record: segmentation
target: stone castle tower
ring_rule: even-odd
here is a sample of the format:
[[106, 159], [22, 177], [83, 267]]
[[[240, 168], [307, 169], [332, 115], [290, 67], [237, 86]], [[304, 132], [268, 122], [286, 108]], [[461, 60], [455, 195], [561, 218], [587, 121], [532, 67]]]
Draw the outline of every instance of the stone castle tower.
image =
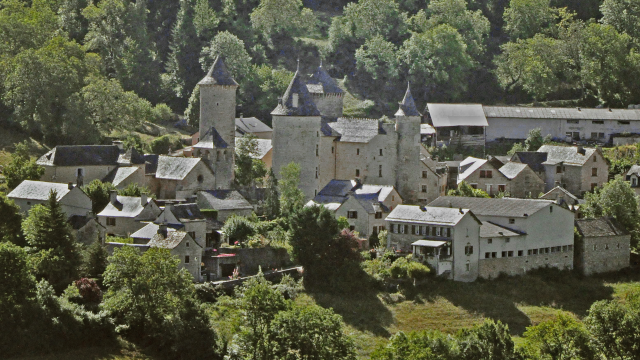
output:
[[195, 155], [206, 159], [214, 172], [216, 179], [216, 188], [228, 189], [233, 181], [234, 173], [235, 129], [236, 101], [236, 92], [238, 85], [226, 68], [222, 58], [217, 57], [214, 63], [205, 77], [198, 83], [200, 90], [200, 122], [199, 126], [200, 140], [194, 147]]
[[273, 150], [272, 168], [277, 177], [280, 178], [280, 171], [282, 167], [292, 162], [297, 163], [301, 168], [299, 188], [304, 192], [306, 200], [314, 197], [318, 188], [319, 149], [321, 133], [321, 114], [316, 106], [298, 69], [290, 83], [282, 98], [278, 100], [278, 106], [271, 112], [273, 132], [272, 138]]
[[323, 67], [321, 61], [320, 65], [308, 80], [306, 86], [318, 110], [322, 116], [331, 119], [336, 119], [343, 116], [343, 109], [344, 91], [339, 87], [337, 83], [327, 72]]
[[408, 85], [405, 95], [395, 115], [396, 121], [395, 129], [398, 136], [397, 148], [396, 175], [396, 181], [397, 191], [403, 196], [404, 202], [413, 203], [417, 201], [418, 189], [420, 181], [420, 130], [421, 116], [416, 107]]

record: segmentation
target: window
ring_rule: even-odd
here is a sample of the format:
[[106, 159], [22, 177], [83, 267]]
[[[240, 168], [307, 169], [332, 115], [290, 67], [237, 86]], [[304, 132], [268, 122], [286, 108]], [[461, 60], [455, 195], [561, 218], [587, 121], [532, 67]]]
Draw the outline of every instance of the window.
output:
[[192, 231], [188, 232], [188, 234], [191, 238], [195, 240], [196, 239], [196, 235], [195, 231]]
[[519, 257], [523, 256], [523, 250], [518, 250], [517, 256]]
[[556, 173], [562, 173], [562, 168], [561, 166], [557, 166], [556, 169]]
[[451, 237], [451, 228], [447, 228], [446, 231], [447, 229], [447, 237]]
[[360, 155], [360, 150], [358, 147], [356, 150], [356, 155]]
[[186, 255], [188, 256], [185, 256], [184, 263], [186, 264], [190, 263], [190, 256]]
[[571, 251], [572, 251], [573, 247], [573, 245], [568, 245], [568, 250]]
[[320, 145], [316, 144], [316, 148], [315, 153], [316, 151], [316, 156], [319, 156], [319, 146]]
[[316, 167], [315, 174], [315, 178], [318, 179], [318, 167]]
[[591, 139], [593, 139], [597, 138], [597, 132], [591, 132]]
[[423, 192], [421, 193], [427, 193], [427, 185], [422, 185], [421, 191]]
[[492, 178], [492, 172], [491, 170], [487, 170], [486, 173], [486, 177], [488, 178]]
[[474, 189], [477, 189], [478, 188], [478, 184], [477, 183], [473, 183], [469, 185]]
[[509, 220], [509, 224], [515, 224], [515, 219], [514, 218], [510, 218]]
[[400, 233], [403, 234], [404, 234], [405, 230], [404, 232], [404, 226], [399, 224], [398, 226], [399, 230]]
[[508, 251], [507, 254], [508, 257], [513, 257], [513, 253], [514, 255], [513, 251]]
[[565, 245], [566, 246], [562, 246], [562, 250], [563, 252], [567, 251], [567, 246]]
[[599, 134], [598, 132], [598, 137], [602, 139], [605, 138], [605, 134], [601, 132]]
[[537, 255], [538, 253], [538, 249], [534, 249], [532, 250], [533, 254], [533, 255]]
[[598, 184], [596, 183], [591, 183], [591, 191], [593, 191], [597, 188]]
[[618, 121], [618, 124], [623, 125], [629, 125], [630, 123], [630, 121]]
[[416, 230], [416, 226], [414, 225], [412, 225], [411, 233], [414, 234], [418, 234], [418, 232]]
[[485, 255], [485, 259], [486, 259], [490, 258], [490, 254], [491, 256], [490, 252], [486, 252]]
[[501, 253], [501, 257], [503, 258], [507, 257], [507, 253], [506, 251], [502, 251]]
[[502, 193], [506, 192], [506, 185], [498, 185], [498, 192], [502, 192]]
[[347, 218], [353, 219], [357, 219], [357, 211], [348, 211], [347, 214]]
[[198, 183], [202, 183], [204, 179], [203, 176], [204, 175], [198, 175], [197, 177], [197, 181]]
[[332, 145], [331, 150], [332, 155], [334, 152], [334, 148]]
[[527, 255], [532, 255], [532, 250], [528, 250], [527, 253]]
[[376, 212], [375, 215], [375, 219], [382, 219], [382, 212]]
[[404, 225], [404, 232], [407, 233], [409, 232], [409, 227], [408, 225]]
[[598, 174], [598, 168], [592, 168], [592, 177], [596, 177]]
[[350, 226], [349, 229], [350, 231], [354, 231], [355, 230], [355, 226]]
[[189, 247], [189, 245], [190, 245], [188, 241], [185, 243], [185, 247]]
[[597, 157], [598, 156], [594, 155], [593, 160], [595, 162], [597, 162]]
[[604, 121], [598, 121], [594, 120], [593, 122], [592, 120], [592, 124], [598, 124], [603, 125], [604, 123]]
[[380, 177], [384, 176], [382, 174], [382, 165], [379, 165], [379, 177]]
[[434, 227], [435, 231], [434, 230], [435, 236], [441, 236], [441, 228], [439, 227]]
[[553, 213], [553, 206], [550, 206], [549, 210], [550, 208], [550, 213]]
[[487, 240], [487, 242], [488, 244], [492, 244], [492, 239], [491, 238]]
[[423, 226], [425, 227], [421, 227], [422, 236], [423, 235], [428, 235], [429, 229], [429, 227], [427, 226]]
[[379, 156], [383, 156], [383, 149], [379, 149]]
[[428, 175], [428, 171], [422, 171], [422, 178], [427, 178]]
[[505, 239], [505, 243], [509, 243], [510, 242], [510, 238], [508, 237], [506, 238]]
[[355, 176], [358, 177], [360, 176], [360, 171], [361, 170], [357, 169], [355, 171]]
[[391, 229], [391, 233], [396, 233], [396, 225], [394, 224], [389, 225], [391, 226], [390, 231]]
[[579, 124], [579, 120], [567, 120], [567, 123], [570, 124]]
[[467, 243], [466, 247], [465, 245], [465, 254], [468, 255], [472, 255], [473, 253], [473, 247], [470, 243]]
[[480, 170], [480, 178], [492, 178], [492, 171], [490, 170]]
[[550, 252], [550, 248], [546, 247], [548, 248], [545, 248], [545, 253], [549, 253]]
[[486, 171], [484, 170], [480, 170], [480, 178], [486, 178]]
[[114, 218], [107, 218], [106, 220], [106, 224], [109, 226], [116, 226], [116, 219]]

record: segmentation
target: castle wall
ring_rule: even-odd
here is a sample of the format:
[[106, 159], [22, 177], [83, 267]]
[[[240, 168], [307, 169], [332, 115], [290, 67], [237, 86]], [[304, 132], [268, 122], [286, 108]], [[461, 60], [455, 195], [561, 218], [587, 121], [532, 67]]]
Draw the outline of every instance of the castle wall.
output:
[[417, 203], [420, 179], [421, 164], [420, 159], [420, 117], [416, 116], [406, 117], [403, 116], [396, 119], [396, 131], [398, 134], [398, 154], [396, 164], [396, 186], [398, 191], [404, 199], [405, 204]]
[[322, 94], [315, 93], [311, 93], [314, 102], [321, 115], [326, 117], [335, 118], [342, 117], [343, 113], [343, 101], [344, 97], [343, 94], [336, 93]]
[[335, 141], [335, 137], [325, 136], [320, 136], [319, 153], [319, 176], [318, 183], [319, 189], [318, 191], [328, 184], [331, 180], [336, 178], [336, 148], [339, 143]]

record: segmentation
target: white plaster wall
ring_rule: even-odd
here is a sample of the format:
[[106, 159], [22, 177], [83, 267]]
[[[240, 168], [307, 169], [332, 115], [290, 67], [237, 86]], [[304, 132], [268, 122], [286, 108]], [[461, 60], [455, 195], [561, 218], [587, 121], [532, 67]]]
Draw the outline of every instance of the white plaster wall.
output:
[[[452, 276], [453, 280], [467, 282], [475, 281], [478, 276], [478, 261], [479, 243], [480, 225], [468, 212], [456, 225], [453, 229], [452, 254], [453, 255]], [[469, 255], [465, 254], [465, 247], [468, 245], [473, 246], [473, 253]], [[466, 265], [469, 261], [469, 271], [466, 270]]]

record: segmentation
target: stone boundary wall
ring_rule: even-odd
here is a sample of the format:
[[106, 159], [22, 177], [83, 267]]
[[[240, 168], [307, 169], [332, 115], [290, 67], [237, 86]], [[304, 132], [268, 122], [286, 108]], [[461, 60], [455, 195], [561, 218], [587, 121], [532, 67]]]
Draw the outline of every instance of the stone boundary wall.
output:
[[496, 258], [486, 259], [480, 259], [478, 263], [479, 277], [490, 279], [496, 278], [502, 273], [509, 275], [522, 275], [533, 269], [547, 266], [562, 269], [573, 269], [573, 252], [558, 252], [554, 253], [532, 255], [517, 257]]
[[227, 248], [218, 248], [218, 254], [236, 254], [240, 274], [245, 276], [250, 275], [257, 274], [260, 266], [263, 272], [273, 269], [279, 269], [292, 264], [288, 253], [286, 249], [265, 247], [266, 248], [243, 248], [239, 249]]

